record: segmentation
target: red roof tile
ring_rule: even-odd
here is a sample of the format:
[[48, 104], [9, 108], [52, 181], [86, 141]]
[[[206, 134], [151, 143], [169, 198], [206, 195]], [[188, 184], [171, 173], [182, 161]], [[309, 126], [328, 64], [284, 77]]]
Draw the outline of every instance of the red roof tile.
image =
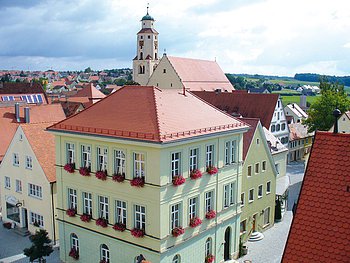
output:
[[14, 82], [6, 82], [4, 83], [0, 82], [0, 94], [12, 95], [25, 94], [42, 94], [44, 98], [44, 102], [42, 102], [47, 104], [47, 99], [46, 94], [43, 89], [41, 85], [41, 84], [34, 82], [36, 83], [32, 83], [18, 82], [20, 83]]
[[80, 90], [74, 95], [71, 97], [81, 97], [91, 99], [101, 99], [107, 97], [104, 94], [94, 87], [92, 83], [88, 83], [90, 84], [84, 85], [83, 89]]
[[79, 133], [101, 134], [106, 136], [128, 138], [157, 142], [164, 142], [202, 135], [237, 129], [241, 128], [246, 129], [247, 127], [244, 123], [218, 110], [189, 93], [183, 94], [177, 90], [161, 90], [155, 87], [149, 86], [126, 86], [81, 112], [67, 119], [56, 124], [49, 128], [51, 130], [66, 130]]
[[278, 94], [259, 94], [236, 92], [237, 91], [229, 92], [222, 92], [196, 91], [191, 92], [199, 97], [218, 108], [232, 115], [240, 115], [244, 117], [251, 118], [259, 118], [263, 126], [268, 129], [270, 125], [279, 96]]
[[283, 263], [296, 262], [325, 262], [329, 259], [336, 262], [349, 262], [350, 256], [350, 227], [349, 227], [350, 215], [350, 134], [336, 134], [325, 132], [317, 132], [310, 156], [299, 198], [298, 205], [292, 224], [282, 260]]

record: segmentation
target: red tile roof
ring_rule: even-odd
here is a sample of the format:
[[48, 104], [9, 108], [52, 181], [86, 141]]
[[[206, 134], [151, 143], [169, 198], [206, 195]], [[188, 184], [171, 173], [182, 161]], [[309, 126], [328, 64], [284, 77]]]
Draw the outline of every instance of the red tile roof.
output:
[[0, 94], [13, 95], [26, 94], [30, 95], [31, 94], [42, 94], [43, 96], [43, 103], [47, 103], [47, 99], [46, 94], [43, 89], [41, 85], [41, 84], [34, 82], [36, 83], [32, 83], [18, 82], [20, 83], [14, 82], [6, 82], [4, 83], [0, 82]]
[[140, 30], [137, 34], [142, 33], [148, 33], [157, 34], [158, 35], [159, 34], [155, 29], [151, 28], [144, 28]]
[[191, 137], [238, 129], [246, 129], [247, 127], [244, 123], [216, 109], [189, 93], [183, 94], [177, 90], [161, 90], [155, 87], [149, 86], [126, 86], [112, 94], [81, 112], [63, 121], [56, 124], [49, 128], [51, 130], [65, 130], [70, 132], [96, 134], [114, 137], [129, 138], [147, 141], [158, 142], [166, 142]]
[[80, 90], [74, 95], [71, 97], [82, 97], [90, 99], [101, 99], [107, 97], [104, 94], [94, 87], [92, 83], [88, 83], [90, 84], [84, 85], [83, 89]]
[[350, 219], [350, 134], [336, 134], [325, 132], [317, 132], [315, 138], [302, 186], [297, 208], [292, 224], [282, 260], [283, 263], [296, 262], [328, 262], [329, 260], [333, 262], [349, 262], [350, 256], [350, 229], [349, 225]]
[[232, 115], [240, 115], [244, 117], [251, 118], [259, 118], [263, 126], [268, 129], [270, 125], [279, 96], [278, 94], [259, 94], [236, 92], [222, 92], [196, 91], [191, 92], [199, 97], [218, 108]]
[[303, 123], [293, 123], [288, 125], [290, 132], [289, 136], [289, 140], [292, 141], [301, 139], [313, 136], [315, 132], [309, 133], [308, 132], [307, 126], [302, 124]]
[[257, 127], [259, 123], [259, 119], [253, 118], [240, 118], [242, 121], [250, 125], [250, 130], [249, 128], [248, 132], [244, 133], [243, 138], [243, 160], [245, 160], [247, 154], [249, 149], [254, 135]]

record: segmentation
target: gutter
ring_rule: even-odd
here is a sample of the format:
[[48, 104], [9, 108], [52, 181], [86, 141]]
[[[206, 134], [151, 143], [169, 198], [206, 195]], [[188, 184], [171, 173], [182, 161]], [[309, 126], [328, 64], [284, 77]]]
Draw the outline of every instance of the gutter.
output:
[[52, 214], [52, 218], [53, 234], [53, 244], [56, 245], [56, 237], [55, 220], [55, 211], [54, 202], [53, 191], [53, 187], [55, 182], [50, 182], [51, 199]]

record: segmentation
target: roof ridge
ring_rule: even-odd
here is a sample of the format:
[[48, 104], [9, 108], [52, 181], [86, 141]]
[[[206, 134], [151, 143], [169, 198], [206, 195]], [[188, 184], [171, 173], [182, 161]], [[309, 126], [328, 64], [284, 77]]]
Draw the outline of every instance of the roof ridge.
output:
[[[161, 133], [159, 113], [158, 109], [158, 105], [157, 101], [156, 92], [155, 92], [156, 90], [154, 86], [152, 86], [153, 98], [155, 107], [153, 108], [155, 109], [156, 123], [158, 131], [158, 135], [160, 139], [162, 135]], [[160, 91], [160, 89], [156, 89], [159, 91]]]

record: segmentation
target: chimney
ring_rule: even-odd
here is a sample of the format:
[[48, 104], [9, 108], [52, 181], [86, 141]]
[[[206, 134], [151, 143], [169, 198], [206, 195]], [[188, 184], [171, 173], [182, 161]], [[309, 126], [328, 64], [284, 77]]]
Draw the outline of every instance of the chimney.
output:
[[25, 107], [24, 110], [25, 123], [30, 123], [30, 108], [29, 107]]
[[20, 107], [18, 102], [16, 102], [15, 105], [15, 117], [17, 122], [20, 122]]
[[335, 109], [333, 112], [333, 116], [335, 117], [334, 128], [334, 129], [333, 133], [336, 134], [338, 133], [338, 119], [341, 115], [341, 111], [339, 109]]

